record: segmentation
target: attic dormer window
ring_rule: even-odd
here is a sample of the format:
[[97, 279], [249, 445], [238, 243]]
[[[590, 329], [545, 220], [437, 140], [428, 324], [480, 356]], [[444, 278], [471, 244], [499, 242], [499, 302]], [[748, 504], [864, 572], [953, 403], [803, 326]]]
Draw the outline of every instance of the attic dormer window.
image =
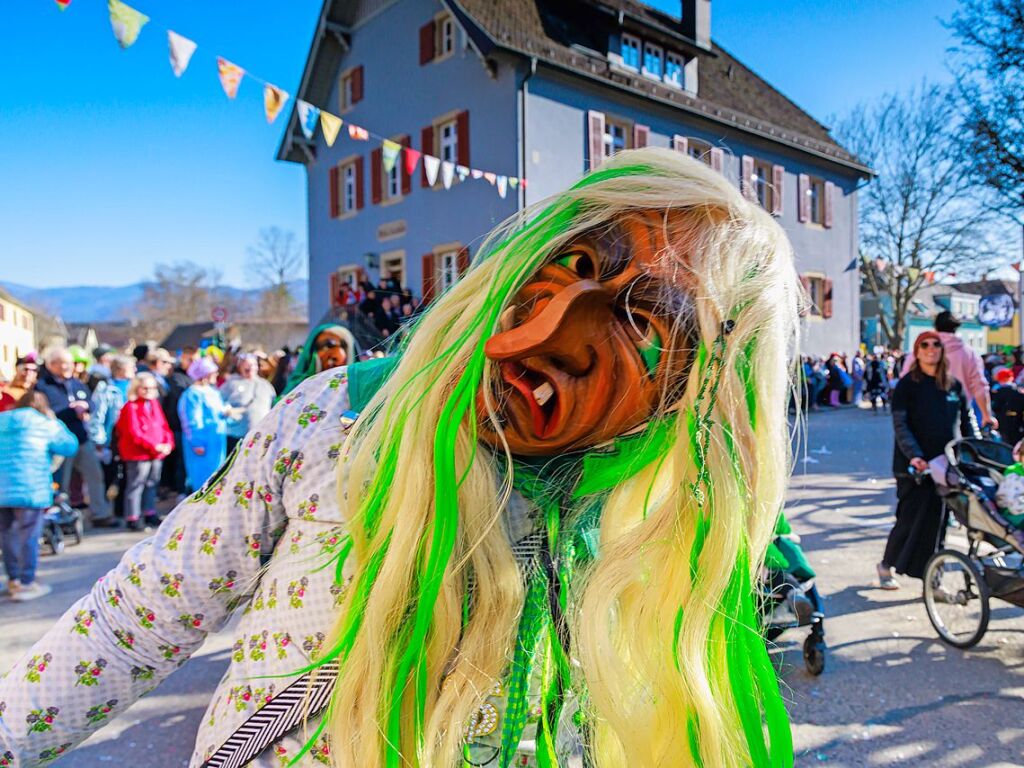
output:
[[643, 74], [648, 77], [660, 80], [663, 75], [663, 71], [664, 53], [661, 47], [646, 42], [644, 46]]
[[680, 88], [684, 88], [684, 62], [681, 55], [671, 52], [666, 52], [664, 80], [665, 83]]
[[640, 52], [641, 48], [641, 44], [639, 39], [631, 35], [623, 34], [621, 38], [620, 50], [623, 66], [632, 69], [639, 71], [641, 62]]

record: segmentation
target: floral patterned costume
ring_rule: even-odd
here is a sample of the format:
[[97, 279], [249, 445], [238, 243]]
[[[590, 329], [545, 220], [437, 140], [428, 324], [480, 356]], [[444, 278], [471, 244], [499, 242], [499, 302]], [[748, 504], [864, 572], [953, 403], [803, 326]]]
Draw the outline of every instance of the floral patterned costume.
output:
[[[312, 378], [291, 393], [240, 443], [231, 465], [200, 492], [177, 507], [154, 536], [134, 545], [118, 564], [0, 679], [0, 766], [39, 766], [66, 752], [154, 688], [200, 647], [206, 634], [221, 629], [237, 609], [244, 606], [228, 668], [203, 718], [190, 765], [199, 766], [251, 715], [299, 676], [295, 673], [315, 659], [337, 618], [344, 585], [335, 583], [331, 559], [346, 533], [336, 496], [337, 467], [345, 432], [340, 415], [350, 408], [347, 370], [337, 368]], [[500, 734], [501, 688], [497, 688], [467, 728], [474, 764], [486, 765], [496, 757]], [[252, 764], [266, 768], [284, 766], [300, 751], [305, 739], [301, 729], [277, 741]], [[510, 532], [515, 541], [532, 533], [532, 510], [520, 499], [510, 507]], [[301, 766], [330, 765], [329, 744], [323, 737], [300, 759]], [[528, 747], [513, 765], [534, 765]]]

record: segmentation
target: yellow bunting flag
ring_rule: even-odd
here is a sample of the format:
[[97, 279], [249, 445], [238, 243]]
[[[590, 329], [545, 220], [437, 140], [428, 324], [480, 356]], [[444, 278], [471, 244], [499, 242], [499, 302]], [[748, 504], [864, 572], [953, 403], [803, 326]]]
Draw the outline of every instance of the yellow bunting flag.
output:
[[402, 147], [398, 143], [385, 139], [382, 143], [382, 156], [384, 169], [386, 173], [391, 173], [396, 163]]
[[191, 58], [197, 47], [196, 43], [168, 29], [168, 34], [169, 56], [172, 69], [176, 77], [180, 77], [188, 66]]
[[130, 7], [119, 0], [108, 0], [108, 8], [114, 36], [122, 49], [126, 49], [134, 44], [143, 26], [149, 21], [149, 17]]
[[229, 99], [235, 99], [241, 81], [245, 73], [243, 69], [221, 57], [217, 57], [218, 74], [223, 88]]
[[271, 84], [266, 84], [264, 88], [264, 106], [267, 122], [272, 124], [275, 120], [290, 96], [284, 91]]
[[343, 123], [342, 119], [332, 114], [321, 110], [320, 119], [321, 128], [328, 146], [332, 147]]

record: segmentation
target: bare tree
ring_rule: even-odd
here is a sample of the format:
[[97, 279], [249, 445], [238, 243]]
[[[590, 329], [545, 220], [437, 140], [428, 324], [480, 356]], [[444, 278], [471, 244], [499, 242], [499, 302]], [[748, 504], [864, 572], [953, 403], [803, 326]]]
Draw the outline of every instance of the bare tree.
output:
[[962, 0], [960, 8], [948, 24], [960, 43], [955, 50], [954, 68], [965, 130], [960, 134], [970, 166], [976, 177], [995, 192], [996, 207], [1024, 225], [1024, 2], [1020, 0]]
[[263, 290], [256, 313], [266, 319], [291, 319], [297, 316], [297, 307], [288, 285], [304, 273], [305, 251], [293, 232], [274, 226], [261, 229], [256, 243], [248, 248], [247, 268], [257, 279]]
[[948, 91], [940, 86], [925, 84], [904, 95], [885, 95], [877, 104], [858, 107], [835, 127], [839, 139], [878, 173], [860, 195], [861, 269], [866, 289], [883, 305], [891, 305], [891, 315], [880, 311], [880, 323], [890, 345], [898, 349], [903, 343], [907, 311], [917, 292], [937, 274], [955, 270], [961, 275], [974, 273], [994, 257], [989, 237], [993, 214], [980, 204], [977, 187], [955, 135], [959, 129], [956, 109]]
[[172, 264], [156, 264], [153, 279], [145, 284], [142, 297], [132, 315], [138, 319], [141, 336], [145, 338], [161, 339], [178, 324], [209, 321], [213, 307], [219, 305], [224, 298], [218, 288], [221, 274], [190, 261], [185, 261]]

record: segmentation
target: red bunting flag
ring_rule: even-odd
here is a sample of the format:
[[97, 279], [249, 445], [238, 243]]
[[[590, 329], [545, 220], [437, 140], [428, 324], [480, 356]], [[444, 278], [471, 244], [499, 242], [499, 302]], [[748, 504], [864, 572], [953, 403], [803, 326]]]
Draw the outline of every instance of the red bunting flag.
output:
[[404, 150], [404, 169], [407, 176], [412, 176], [419, 162], [421, 156], [421, 152], [412, 148], [406, 147]]
[[56, 4], [58, 5], [60, 11], [65, 11], [71, 2], [71, 0], [56, 0]]
[[1014, 270], [1018, 271], [1019, 273], [1021, 270], [1021, 262], [1018, 261], [1011, 264]]

